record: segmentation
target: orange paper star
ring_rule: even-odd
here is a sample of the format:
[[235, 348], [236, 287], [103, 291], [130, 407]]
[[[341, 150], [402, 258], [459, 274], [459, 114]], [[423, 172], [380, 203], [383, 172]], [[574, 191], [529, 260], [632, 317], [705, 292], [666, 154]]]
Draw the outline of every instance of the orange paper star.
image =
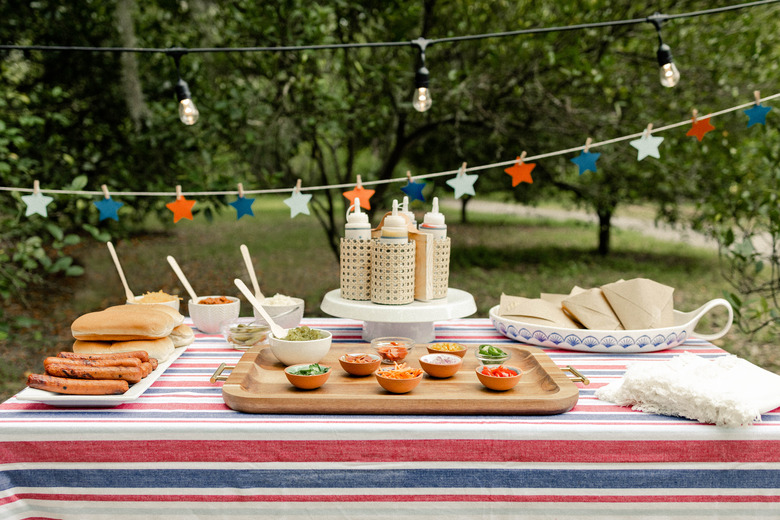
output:
[[517, 162], [512, 166], [503, 170], [512, 177], [512, 186], [514, 187], [523, 182], [533, 183], [533, 180], [531, 176], [531, 171], [535, 168], [536, 164], [534, 163], [526, 163], [522, 162], [521, 158], [517, 156]]
[[686, 133], [686, 136], [695, 136], [701, 142], [705, 134], [715, 129], [716, 128], [709, 123], [710, 117], [702, 119], [697, 119], [693, 120], [692, 126], [690, 130]]
[[191, 211], [196, 201], [192, 200], [187, 200], [183, 195], [174, 202], [166, 204], [166, 206], [174, 215], [174, 223], [176, 223], [183, 218], [193, 220], [192, 211]]
[[359, 184], [355, 189], [349, 191], [343, 192], [343, 196], [344, 196], [349, 200], [351, 205], [354, 204], [355, 198], [359, 198], [360, 202], [360, 207], [367, 210], [371, 210], [369, 200], [371, 196], [375, 193], [375, 190], [368, 190], [364, 188]]

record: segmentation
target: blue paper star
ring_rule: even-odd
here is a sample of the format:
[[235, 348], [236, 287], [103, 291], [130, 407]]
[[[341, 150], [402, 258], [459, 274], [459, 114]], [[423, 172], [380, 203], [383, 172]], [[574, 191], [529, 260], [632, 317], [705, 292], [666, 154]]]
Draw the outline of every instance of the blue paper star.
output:
[[410, 202], [415, 200], [419, 200], [425, 202], [422, 192], [427, 183], [421, 183], [411, 180], [404, 186], [400, 189], [409, 197]]
[[304, 194], [298, 190], [294, 190], [289, 198], [284, 200], [284, 202], [291, 210], [291, 219], [301, 213], [306, 215], [310, 215], [308, 204], [313, 195], [309, 194]]
[[629, 143], [633, 147], [638, 150], [637, 160], [641, 160], [648, 156], [651, 156], [656, 158], [660, 158], [660, 153], [658, 148], [665, 138], [652, 136], [645, 132], [642, 137]]
[[473, 196], [475, 195], [474, 184], [478, 178], [478, 174], [466, 174], [461, 171], [454, 177], [445, 181], [449, 186], [453, 188], [455, 200], [466, 194]]
[[771, 111], [772, 107], [768, 106], [763, 106], [759, 104], [755, 104], [754, 106], [748, 109], [744, 110], [744, 112], [749, 118], [747, 125], [748, 129], [755, 124], [766, 124], [766, 116], [770, 110]]
[[99, 217], [99, 221], [102, 221], [108, 218], [111, 218], [118, 221], [118, 209], [124, 205], [124, 203], [115, 201], [110, 197], [108, 198], [104, 198], [99, 201], [92, 203], [96, 206], [100, 213]]
[[571, 159], [571, 162], [575, 163], [578, 167], [579, 175], [581, 175], [585, 172], [589, 170], [595, 173], [597, 170], [596, 162], [601, 154], [599, 153], [595, 153], [587, 152], [583, 150], [580, 155]]
[[235, 208], [237, 212], [237, 220], [238, 220], [245, 215], [254, 216], [253, 211], [251, 207], [255, 200], [254, 198], [239, 197], [238, 199], [230, 203], [229, 204]]
[[53, 201], [53, 197], [46, 196], [39, 192], [35, 192], [31, 195], [23, 196], [21, 197], [27, 206], [25, 216], [30, 216], [36, 213], [44, 217], [47, 217], [47, 211], [46, 206]]

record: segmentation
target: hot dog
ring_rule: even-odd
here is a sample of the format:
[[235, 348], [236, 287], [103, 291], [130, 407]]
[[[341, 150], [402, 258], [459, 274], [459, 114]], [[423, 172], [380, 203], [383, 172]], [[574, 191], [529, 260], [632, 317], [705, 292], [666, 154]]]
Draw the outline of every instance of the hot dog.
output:
[[46, 366], [46, 371], [49, 375], [68, 378], [85, 379], [115, 380], [119, 379], [127, 381], [129, 383], [138, 383], [144, 376], [144, 370], [140, 367], [102, 367], [80, 366], [66, 363], [60, 364], [53, 363]]
[[50, 364], [71, 364], [75, 366], [90, 366], [101, 367], [114, 366], [137, 367], [142, 366], [142, 361], [135, 357], [111, 359], [99, 359], [95, 360], [89, 359], [79, 359], [60, 357], [49, 357], [44, 360], [44, 367]]
[[134, 351], [130, 352], [97, 354], [81, 354], [70, 352], [59, 352], [58, 357], [74, 359], [86, 359], [90, 360], [107, 359], [122, 359], [130, 357], [134, 357], [139, 359], [143, 362], [147, 362], [151, 359], [146, 351]]
[[63, 394], [84, 395], [98, 395], [121, 394], [129, 390], [128, 382], [123, 380], [92, 380], [61, 378], [48, 375], [30, 374], [28, 377], [27, 386], [34, 388]]

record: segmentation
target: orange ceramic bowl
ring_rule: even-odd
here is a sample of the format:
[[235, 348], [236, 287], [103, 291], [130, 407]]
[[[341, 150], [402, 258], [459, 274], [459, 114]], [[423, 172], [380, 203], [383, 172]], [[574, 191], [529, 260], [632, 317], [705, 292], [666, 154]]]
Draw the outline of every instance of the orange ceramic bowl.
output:
[[377, 370], [381, 362], [380, 356], [375, 354], [354, 353], [352, 354], [347, 354], [352, 356], [363, 355], [371, 358], [371, 362], [351, 362], [345, 360], [346, 355], [339, 358], [340, 365], [348, 373], [355, 376], [366, 376], [371, 374]]
[[467, 350], [467, 346], [457, 343], [434, 343], [427, 346], [428, 354], [449, 354], [458, 356], [462, 358], [464, 357]]
[[332, 371], [329, 366], [321, 365], [321, 366], [328, 369], [325, 373], [314, 375], [302, 375], [290, 373], [290, 371], [300, 367], [306, 367], [310, 365], [304, 364], [302, 365], [295, 365], [287, 367], [284, 372], [289, 382], [294, 386], [301, 389], [308, 390], [315, 389], [323, 386], [328, 379]]
[[456, 374], [462, 365], [463, 359], [456, 355], [438, 352], [434, 354], [428, 354], [420, 357], [419, 361], [422, 369], [431, 377], [436, 378], [449, 378]]
[[[521, 378], [522, 371], [518, 368], [505, 365], [479, 365], [475, 370], [478, 378], [483, 385], [491, 390], [500, 391], [505, 391], [510, 389], [517, 385]], [[515, 372], [516, 376], [506, 377], [502, 377], [487, 375], [482, 373], [483, 368], [494, 368], [499, 366], [503, 366], [511, 371]]]
[[421, 371], [419, 376], [411, 379], [393, 379], [381, 376], [381, 370], [374, 373], [379, 385], [390, 393], [400, 394], [407, 393], [414, 389], [419, 384], [422, 379], [423, 374]]

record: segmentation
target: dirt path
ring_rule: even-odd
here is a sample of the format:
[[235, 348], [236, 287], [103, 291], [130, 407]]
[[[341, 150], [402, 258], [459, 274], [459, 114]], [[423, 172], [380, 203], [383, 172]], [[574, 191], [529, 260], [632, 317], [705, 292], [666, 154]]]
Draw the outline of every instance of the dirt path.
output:
[[[627, 216], [625, 217], [613, 217], [612, 224], [615, 228], [638, 232], [644, 235], [662, 240], [682, 242], [692, 246], [710, 249], [717, 249], [717, 242], [697, 232], [680, 227], [676, 228], [666, 224], [656, 224], [652, 220]], [[485, 213], [497, 213], [514, 215], [531, 218], [545, 218], [555, 220], [577, 220], [597, 224], [597, 217], [580, 210], [572, 210], [531, 207], [519, 204], [497, 202], [474, 199], [469, 202], [467, 207], [469, 211]], [[455, 209], [460, 209], [461, 201], [449, 199], [441, 202], [444, 207]]]

